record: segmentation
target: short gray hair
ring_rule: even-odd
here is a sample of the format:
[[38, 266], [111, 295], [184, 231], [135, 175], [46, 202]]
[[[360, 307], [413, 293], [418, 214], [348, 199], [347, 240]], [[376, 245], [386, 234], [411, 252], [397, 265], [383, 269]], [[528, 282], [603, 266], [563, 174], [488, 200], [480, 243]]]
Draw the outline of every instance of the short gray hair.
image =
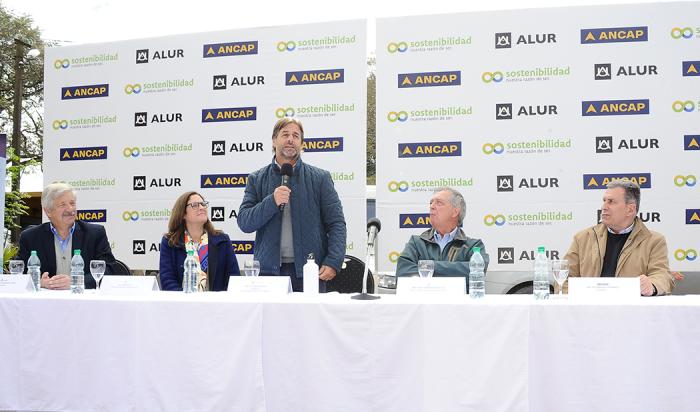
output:
[[609, 189], [620, 188], [624, 189], [625, 193], [625, 203], [628, 204], [634, 203], [636, 207], [637, 214], [639, 211], [641, 196], [640, 186], [636, 182], [629, 180], [616, 180], [607, 184], [606, 188]]
[[433, 193], [435, 194], [442, 191], [446, 191], [451, 194], [450, 198], [450, 202], [453, 207], [459, 209], [458, 225], [462, 225], [464, 219], [466, 214], [466, 203], [462, 194], [458, 191], [452, 188], [448, 187], [440, 187], [435, 189]]
[[62, 182], [55, 182], [50, 184], [45, 187], [42, 193], [41, 200], [41, 204], [44, 209], [48, 210], [52, 210], [54, 205], [55, 199], [68, 192], [72, 192], [73, 196], [77, 197], [74, 188], [70, 185], [66, 183]]

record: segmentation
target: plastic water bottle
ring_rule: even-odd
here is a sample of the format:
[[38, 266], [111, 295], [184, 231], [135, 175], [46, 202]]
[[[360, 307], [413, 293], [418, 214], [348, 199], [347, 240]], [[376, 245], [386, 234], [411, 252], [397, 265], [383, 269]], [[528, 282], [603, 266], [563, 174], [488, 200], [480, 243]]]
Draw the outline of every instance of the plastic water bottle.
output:
[[183, 292], [188, 293], [193, 293], [197, 292], [197, 277], [199, 270], [199, 266], [197, 261], [194, 255], [194, 250], [187, 251], [187, 256], [184, 262], [183, 285]]
[[36, 251], [32, 249], [31, 254], [28, 260], [27, 264], [28, 270], [28, 274], [30, 275], [34, 289], [34, 291], [39, 291], [41, 287], [40, 285], [41, 271], [41, 263]]
[[319, 266], [315, 263], [313, 254], [309, 254], [307, 261], [303, 268], [303, 290], [304, 294], [311, 295], [317, 295], [319, 292]]
[[80, 294], [84, 293], [84, 262], [81, 255], [81, 251], [78, 249], [76, 249], [73, 256], [71, 260], [71, 292], [76, 294]]
[[473, 247], [472, 249], [473, 253], [469, 261], [469, 267], [470, 271], [469, 276], [469, 294], [470, 298], [483, 298], [485, 294], [485, 276], [484, 271], [485, 263], [480, 251], [480, 247]]
[[544, 246], [540, 246], [536, 255], [534, 265], [533, 292], [535, 299], [541, 300], [544, 299], [548, 299], [550, 291], [549, 288], [550, 285], [549, 280], [549, 261], [546, 255]]

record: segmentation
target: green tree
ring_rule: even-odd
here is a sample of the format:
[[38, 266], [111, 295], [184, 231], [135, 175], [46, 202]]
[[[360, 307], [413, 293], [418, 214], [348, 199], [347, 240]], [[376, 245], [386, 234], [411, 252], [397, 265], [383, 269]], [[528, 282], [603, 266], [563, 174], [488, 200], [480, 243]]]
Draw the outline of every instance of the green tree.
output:
[[366, 159], [367, 184], [372, 185], [376, 184], [376, 57], [369, 57], [367, 61], [367, 126]]

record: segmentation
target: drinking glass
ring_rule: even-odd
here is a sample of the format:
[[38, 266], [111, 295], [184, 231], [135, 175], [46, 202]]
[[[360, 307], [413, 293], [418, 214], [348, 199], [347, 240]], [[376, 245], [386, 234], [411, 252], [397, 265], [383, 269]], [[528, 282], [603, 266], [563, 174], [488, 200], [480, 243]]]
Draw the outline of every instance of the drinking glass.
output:
[[25, 266], [24, 261], [20, 260], [10, 260], [8, 265], [9, 269], [9, 273], [12, 275], [20, 275], [24, 273], [24, 270]]
[[100, 287], [100, 282], [105, 272], [106, 268], [106, 264], [104, 260], [92, 260], [90, 263], [90, 272], [96, 283], [96, 290], [99, 291]]
[[249, 260], [244, 262], [244, 272], [245, 276], [258, 276], [260, 271], [260, 265], [259, 261], [255, 260]]
[[551, 268], [554, 279], [559, 286], [559, 295], [561, 296], [563, 293], [563, 285], [567, 278], [569, 273], [569, 264], [567, 260], [551, 260]]
[[434, 261], [432, 260], [419, 260], [418, 263], [418, 271], [421, 278], [428, 278], [432, 277], [434, 270]]

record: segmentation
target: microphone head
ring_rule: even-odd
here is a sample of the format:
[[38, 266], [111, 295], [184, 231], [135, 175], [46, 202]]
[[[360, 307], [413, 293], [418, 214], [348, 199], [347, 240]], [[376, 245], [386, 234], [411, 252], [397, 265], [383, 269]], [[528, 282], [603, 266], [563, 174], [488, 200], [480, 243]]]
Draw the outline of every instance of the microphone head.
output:
[[372, 226], [376, 227], [376, 231], [379, 232], [380, 232], [381, 228], [381, 223], [379, 219], [375, 217], [370, 219], [369, 219], [367, 223], [367, 229], [369, 230]]
[[290, 176], [291, 177], [293, 173], [293, 168], [291, 164], [292, 163], [285, 163], [281, 165], [281, 174], [286, 176]]

